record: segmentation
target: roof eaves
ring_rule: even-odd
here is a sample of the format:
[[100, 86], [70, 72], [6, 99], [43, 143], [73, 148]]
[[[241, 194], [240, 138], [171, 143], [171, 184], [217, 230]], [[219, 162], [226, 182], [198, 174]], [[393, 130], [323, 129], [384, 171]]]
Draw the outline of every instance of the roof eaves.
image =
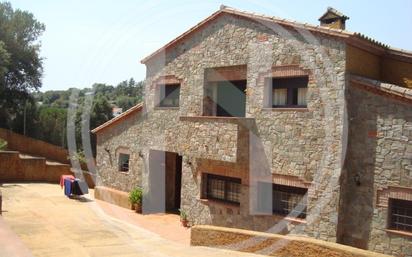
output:
[[348, 76], [350, 77], [350, 81], [363, 85], [371, 89], [378, 90], [380, 91], [396, 97], [401, 98], [408, 101], [412, 103], [412, 89], [404, 87], [399, 86], [394, 84], [387, 83], [372, 79], [357, 75], [351, 74]]
[[212, 20], [216, 17], [221, 13], [223, 9], [220, 9], [209, 16], [205, 19], [200, 22], [191, 28], [162, 47], [151, 54], [144, 58], [140, 61], [143, 65], [144, 64], [153, 57], [165, 50], [186, 36], [198, 29], [202, 26], [208, 22]]
[[131, 114], [137, 111], [141, 111], [143, 107], [143, 103], [142, 102], [132, 107], [126, 111], [108, 121], [90, 131], [93, 133], [96, 133], [107, 127], [111, 126], [125, 118]]

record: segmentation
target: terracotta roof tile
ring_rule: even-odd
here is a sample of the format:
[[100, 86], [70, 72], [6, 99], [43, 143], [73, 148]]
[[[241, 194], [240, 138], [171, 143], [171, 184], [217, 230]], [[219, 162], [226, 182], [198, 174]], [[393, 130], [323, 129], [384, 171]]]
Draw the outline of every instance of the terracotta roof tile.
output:
[[412, 61], [412, 52], [394, 48], [382, 43], [363, 34], [340, 29], [336, 29], [317, 25], [312, 25], [277, 17], [253, 13], [239, 10], [226, 6], [222, 5], [220, 9], [182, 34], [148, 56], [141, 60], [141, 63], [145, 63], [165, 50], [173, 46], [188, 36], [201, 28], [222, 14], [231, 14], [251, 19], [267, 21], [276, 23], [282, 25], [297, 28], [303, 28], [310, 31], [324, 34], [344, 39], [360, 39], [355, 42], [358, 43], [371, 44], [389, 53], [395, 55], [397, 55], [408, 58]]
[[350, 79], [350, 81], [361, 84], [372, 89], [375, 89], [394, 96], [400, 97], [409, 101], [412, 101], [412, 89], [410, 89], [393, 84], [391, 84], [372, 79], [356, 75], [349, 75]]

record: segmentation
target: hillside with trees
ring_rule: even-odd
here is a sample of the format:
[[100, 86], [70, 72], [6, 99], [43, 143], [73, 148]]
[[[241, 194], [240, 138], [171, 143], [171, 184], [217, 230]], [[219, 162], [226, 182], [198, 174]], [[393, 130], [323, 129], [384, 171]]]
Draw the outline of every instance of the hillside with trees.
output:
[[[116, 86], [98, 83], [89, 88], [80, 89], [72, 88], [66, 90], [39, 92], [35, 92], [30, 95], [31, 99], [26, 102], [24, 106], [16, 112], [16, 116], [11, 121], [10, 125], [6, 128], [18, 133], [22, 134], [64, 147], [67, 147], [67, 137], [66, 133], [67, 121], [67, 112], [69, 107], [71, 94], [78, 96], [73, 104], [77, 104], [75, 121], [76, 127], [76, 140], [80, 149], [81, 136], [80, 132], [81, 126], [81, 117], [84, 112], [90, 112], [90, 130], [113, 118], [112, 111], [112, 107], [120, 107], [124, 111], [142, 101], [143, 95], [143, 82], [135, 82], [134, 78], [129, 80], [121, 82]], [[90, 109], [84, 108], [86, 95], [92, 96], [93, 100]]]
[[[80, 89], [72, 88], [65, 90], [40, 92], [43, 69], [43, 60], [40, 54], [40, 37], [45, 30], [45, 25], [38, 21], [31, 13], [17, 9], [13, 9], [9, 2], [0, 2], [0, 127], [63, 147], [67, 147], [67, 116], [69, 105], [77, 105], [75, 118], [76, 130], [76, 141], [80, 150], [83, 146], [79, 145], [81, 137], [80, 131], [82, 115], [89, 111], [90, 118], [89, 122], [91, 130], [112, 118], [112, 107], [121, 107], [124, 111], [141, 101], [143, 97], [143, 82], [136, 82], [133, 78], [121, 82], [116, 86], [99, 83], [93, 84], [88, 88]], [[92, 96], [91, 108], [84, 108], [86, 101]], [[78, 95], [74, 103], [70, 101], [72, 95]], [[94, 141], [92, 136], [92, 144]]]

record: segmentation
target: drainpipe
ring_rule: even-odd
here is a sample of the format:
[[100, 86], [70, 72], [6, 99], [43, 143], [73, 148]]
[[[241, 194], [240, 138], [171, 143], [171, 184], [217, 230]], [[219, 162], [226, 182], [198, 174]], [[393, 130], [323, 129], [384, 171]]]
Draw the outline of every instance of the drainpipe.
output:
[[0, 189], [0, 215], [2, 215], [2, 194]]

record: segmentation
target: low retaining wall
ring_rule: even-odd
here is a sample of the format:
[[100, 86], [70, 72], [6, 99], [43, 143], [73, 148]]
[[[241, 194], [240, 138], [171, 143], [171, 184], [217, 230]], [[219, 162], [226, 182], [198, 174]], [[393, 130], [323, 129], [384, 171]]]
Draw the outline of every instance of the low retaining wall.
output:
[[[70, 165], [50, 162], [46, 162], [46, 159], [42, 157], [21, 157], [19, 152], [15, 151], [0, 151], [0, 182], [42, 182], [59, 183], [61, 175], [74, 175], [71, 169]], [[95, 188], [95, 175], [88, 172], [83, 171], [83, 177], [89, 188]], [[77, 173], [77, 177], [81, 178]]]
[[23, 181], [44, 182], [59, 183], [60, 175], [73, 174], [69, 165], [65, 164], [46, 164], [46, 159], [41, 157], [35, 158], [32, 157], [28, 158], [20, 158], [19, 152], [13, 151], [0, 151], [0, 180], [9, 182], [12, 181]]
[[2, 138], [8, 142], [7, 149], [8, 149], [36, 156], [41, 156], [51, 160], [57, 161], [64, 164], [69, 164], [68, 155], [69, 157], [68, 151], [64, 148], [39, 140], [28, 137], [18, 134], [6, 129], [0, 128], [0, 138]]
[[95, 198], [101, 200], [117, 205], [121, 207], [130, 209], [131, 205], [128, 198], [128, 193], [126, 192], [110, 188], [101, 186], [97, 186], [94, 190]]
[[222, 248], [246, 252], [264, 254], [269, 256], [284, 257], [372, 257], [388, 257], [388, 255], [380, 254], [343, 245], [304, 237], [288, 236], [237, 229], [204, 225], [198, 225], [191, 228], [191, 245], [196, 246], [204, 246]]

